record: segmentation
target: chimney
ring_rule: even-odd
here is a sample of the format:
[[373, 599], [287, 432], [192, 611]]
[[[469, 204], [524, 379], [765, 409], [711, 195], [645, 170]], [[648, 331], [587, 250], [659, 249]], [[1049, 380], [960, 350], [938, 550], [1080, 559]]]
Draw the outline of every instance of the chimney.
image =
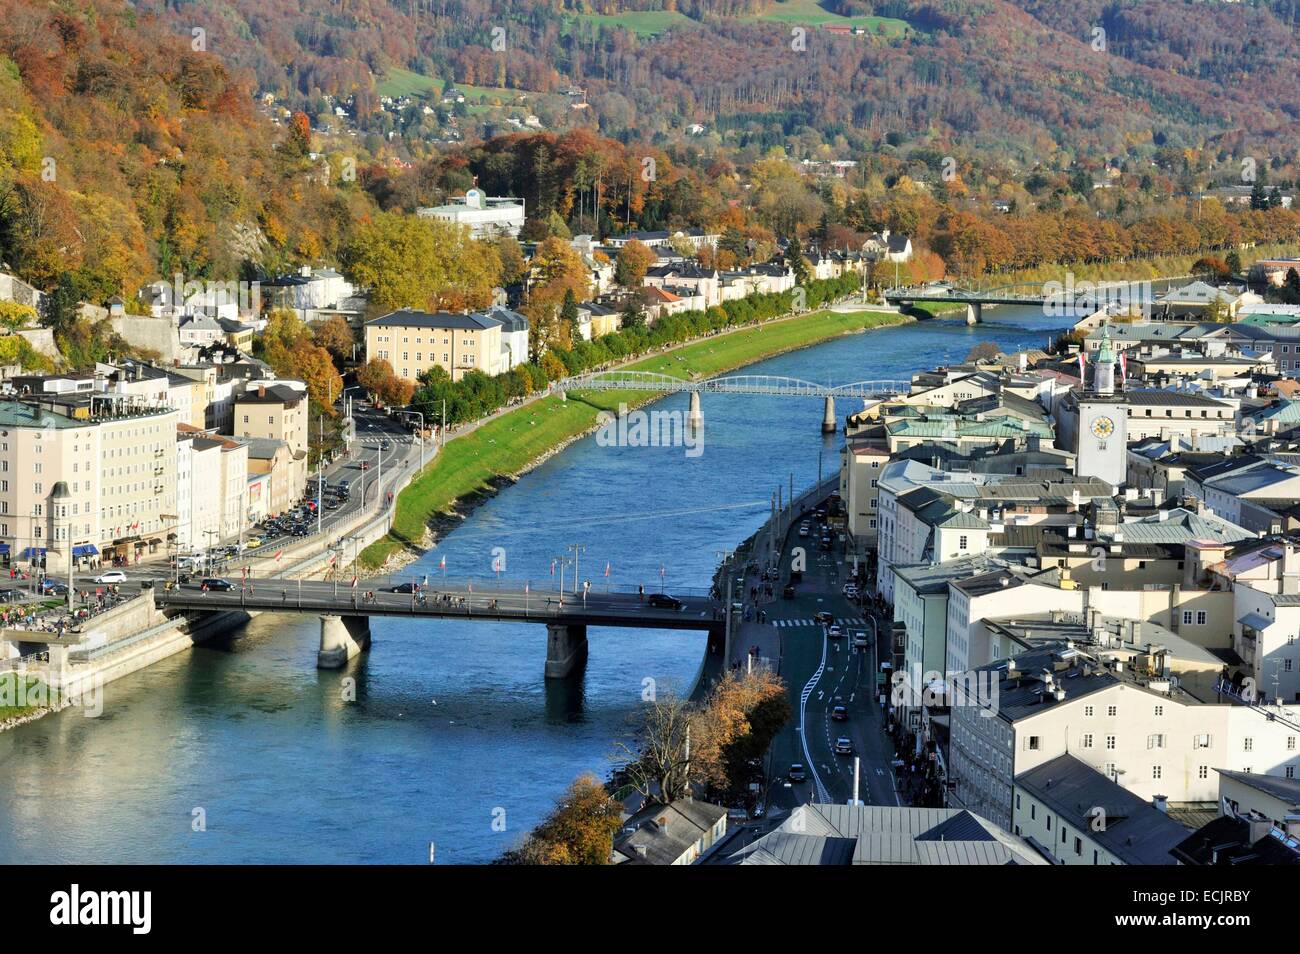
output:
[[264, 398], [266, 395], [266, 390], [265, 386], [259, 385], [258, 390], [258, 394], [259, 398]]
[[1272, 829], [1272, 822], [1267, 818], [1259, 817], [1253, 814], [1247, 819], [1249, 827], [1249, 844], [1252, 846], [1269, 836]]
[[648, 846], [644, 844], [638, 844], [634, 846], [636, 853], [639, 857], [644, 858], [648, 856]]
[[1152, 804], [1155, 809], [1163, 814], [1167, 814], [1168, 812], [1167, 796], [1159, 794], [1152, 796]]

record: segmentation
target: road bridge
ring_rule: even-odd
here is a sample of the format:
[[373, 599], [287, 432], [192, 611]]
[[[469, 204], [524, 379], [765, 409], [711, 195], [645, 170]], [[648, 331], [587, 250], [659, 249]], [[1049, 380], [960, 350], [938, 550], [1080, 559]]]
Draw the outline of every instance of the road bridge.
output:
[[586, 662], [588, 626], [665, 629], [708, 632], [711, 646], [722, 647], [726, 627], [718, 602], [706, 594], [679, 595], [677, 607], [653, 606], [652, 594], [595, 591], [560, 594], [557, 590], [534, 590], [530, 585], [508, 582], [485, 584], [441, 580], [417, 593], [400, 593], [387, 589], [366, 590], [330, 582], [295, 580], [259, 579], [227, 591], [205, 590], [194, 583], [166, 589], [161, 579], [152, 588], [158, 608], [202, 613], [232, 611], [310, 614], [321, 617], [321, 641], [317, 664], [324, 668], [338, 668], [369, 645], [369, 617], [378, 616], [482, 622], [527, 622], [548, 627], [546, 677], [565, 677]]
[[894, 287], [884, 290], [883, 296], [887, 303], [906, 309], [919, 302], [954, 304], [966, 304], [968, 325], [982, 321], [982, 308], [986, 305], [1016, 305], [1046, 308], [1050, 305], [1064, 312], [1079, 310], [1091, 312], [1111, 304], [1149, 308], [1153, 299], [1151, 281], [1077, 282], [1069, 280], [1063, 284], [1059, 282], [1016, 283], [989, 287], [978, 286], [974, 288], [933, 284]]

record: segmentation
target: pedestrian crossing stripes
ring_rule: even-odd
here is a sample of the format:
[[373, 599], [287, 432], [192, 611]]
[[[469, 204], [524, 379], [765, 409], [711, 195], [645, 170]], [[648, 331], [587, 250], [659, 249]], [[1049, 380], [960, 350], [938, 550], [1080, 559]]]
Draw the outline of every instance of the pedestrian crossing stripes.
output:
[[383, 438], [369, 437], [358, 438], [358, 443], [368, 446], [377, 446], [383, 443], [408, 444], [412, 444], [414, 441], [413, 437], [407, 436], [392, 435]]
[[[780, 627], [819, 626], [818, 622], [809, 618], [800, 619], [796, 618], [771, 619], [769, 624]], [[865, 618], [859, 617], [837, 617], [834, 622], [844, 625], [856, 625], [860, 626], [866, 624]]]

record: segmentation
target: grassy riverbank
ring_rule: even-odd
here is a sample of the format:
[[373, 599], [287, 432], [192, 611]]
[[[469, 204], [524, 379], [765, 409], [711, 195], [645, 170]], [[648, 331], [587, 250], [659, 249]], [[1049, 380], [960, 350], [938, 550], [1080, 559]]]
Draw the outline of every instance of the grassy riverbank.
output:
[[[521, 473], [556, 449], [592, 430], [600, 410], [616, 411], [620, 403], [630, 407], [656, 399], [655, 392], [572, 392], [566, 402], [550, 396], [502, 415], [470, 433], [450, 441], [431, 465], [399, 495], [391, 532], [361, 552], [358, 561], [363, 569], [375, 569], [399, 551], [420, 547], [429, 521], [437, 514], [450, 512], [458, 502], [492, 492], [500, 480]], [[842, 334], [906, 322], [909, 318], [892, 313], [866, 310], [858, 312], [821, 311], [713, 336], [627, 365], [630, 369], [657, 372], [681, 378], [715, 375], [784, 352], [811, 345]]]

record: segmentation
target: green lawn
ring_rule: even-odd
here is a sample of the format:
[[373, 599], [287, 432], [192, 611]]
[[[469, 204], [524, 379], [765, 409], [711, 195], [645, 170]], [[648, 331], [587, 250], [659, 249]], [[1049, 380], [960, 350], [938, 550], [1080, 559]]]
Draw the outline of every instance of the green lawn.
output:
[[577, 14], [572, 18], [586, 22], [607, 27], [621, 27], [642, 36], [654, 36], [670, 29], [697, 28], [700, 24], [696, 21], [677, 11], [629, 11], [617, 14]]
[[380, 96], [398, 97], [405, 96], [419, 96], [441, 90], [442, 81], [402, 68], [390, 67], [385, 72], [384, 78], [377, 86], [377, 91]]
[[[391, 555], [407, 547], [419, 547], [431, 515], [449, 510], [458, 499], [489, 491], [495, 479], [520, 472], [555, 447], [590, 430], [601, 410], [616, 411], [621, 403], [631, 407], [655, 399], [658, 395], [648, 392], [603, 391], [570, 393], [566, 402], [551, 396], [502, 416], [466, 436], [453, 440], [418, 479], [399, 495], [391, 532], [361, 552], [359, 562], [365, 568], [377, 568]], [[840, 313], [824, 311], [785, 321], [773, 322], [708, 339], [631, 364], [632, 369], [658, 372], [682, 378], [713, 375], [782, 352], [840, 335], [904, 321], [896, 314], [871, 311]]]
[[[23, 716], [47, 707], [49, 703], [49, 692], [40, 679], [30, 676], [20, 676], [14, 672], [0, 674], [0, 720]], [[28, 703], [19, 705], [20, 701]]]
[[748, 16], [741, 19], [803, 24], [834, 24], [864, 28], [874, 35], [883, 35], [892, 38], [901, 37], [913, 29], [906, 21], [893, 18], [865, 15], [852, 17], [846, 17], [827, 10], [816, 0], [785, 0], [776, 3], [765, 13]]

